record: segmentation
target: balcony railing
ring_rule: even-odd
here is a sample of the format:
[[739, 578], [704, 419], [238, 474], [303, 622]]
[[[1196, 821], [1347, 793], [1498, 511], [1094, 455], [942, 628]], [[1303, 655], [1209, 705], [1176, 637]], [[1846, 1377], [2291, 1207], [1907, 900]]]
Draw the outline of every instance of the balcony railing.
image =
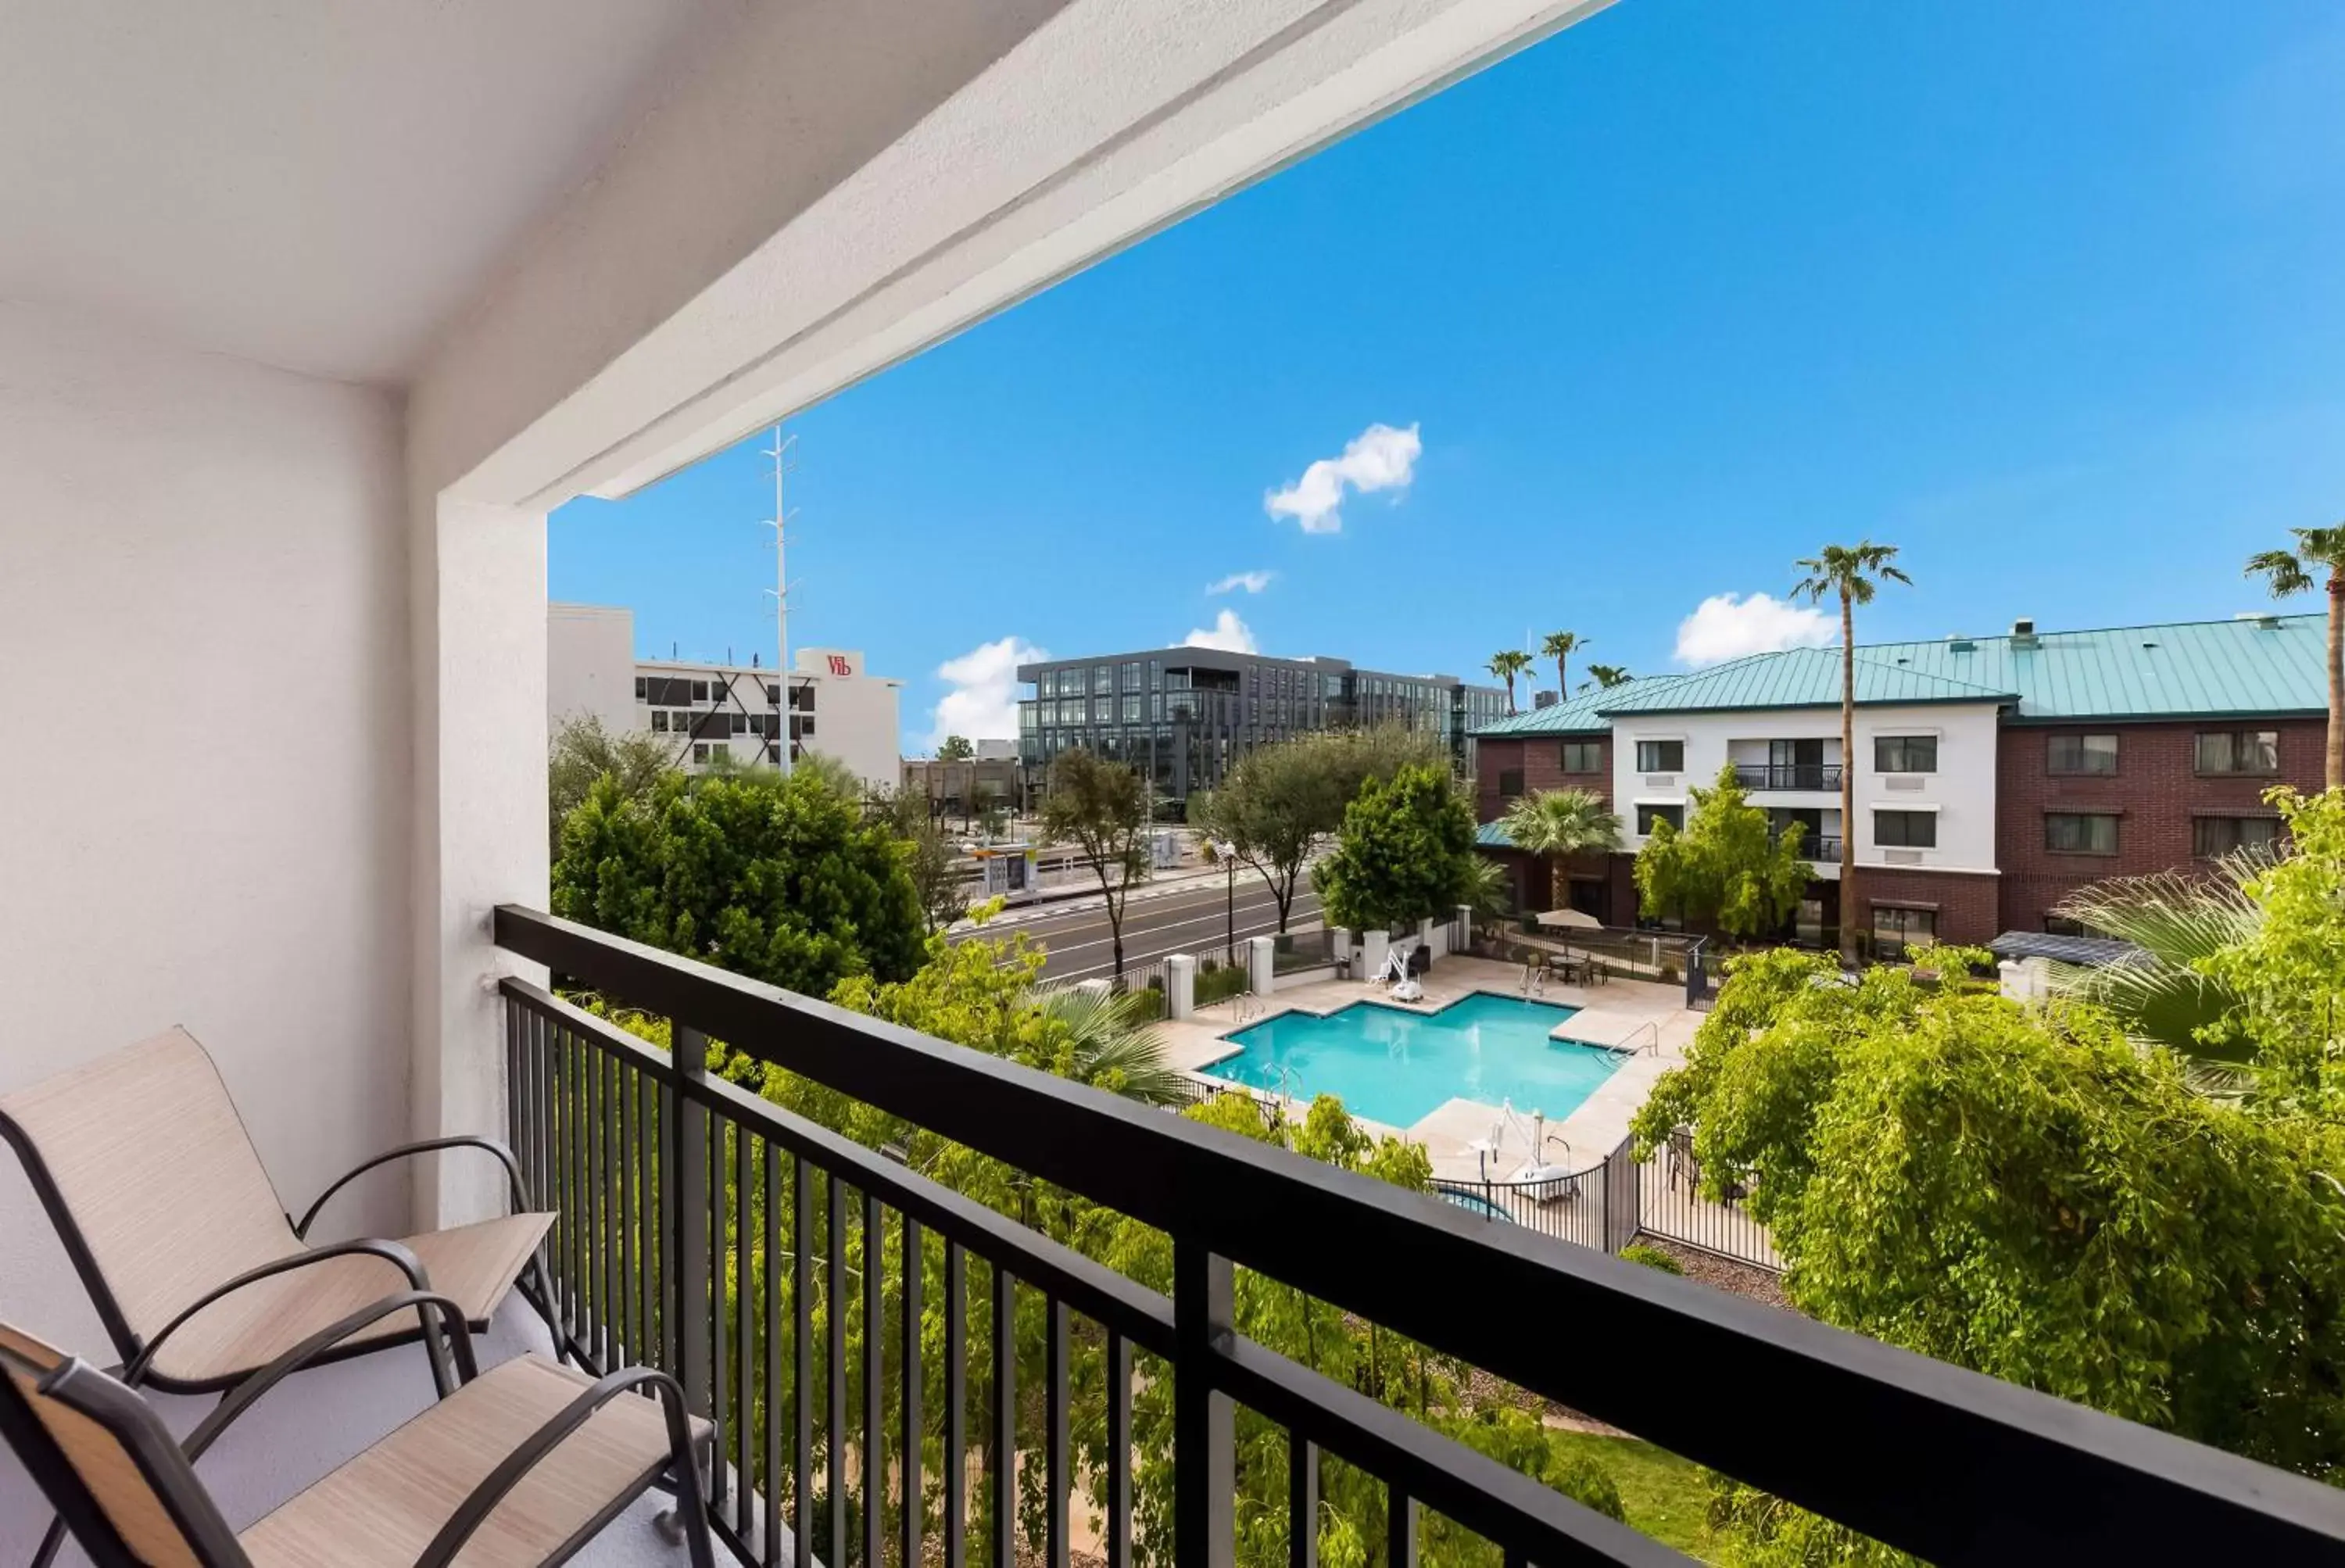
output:
[[1743, 789], [1766, 790], [1834, 791], [1842, 787], [1842, 764], [1736, 764], [1737, 781]]
[[[2155, 1561], [2345, 1562], [2345, 1493], [1516, 1227], [1491, 1226], [1446, 1203], [522, 908], [496, 911], [497, 943], [610, 999], [672, 1021], [672, 1056], [519, 979], [503, 981], [511, 1138], [561, 1221], [546, 1249], [570, 1347], [594, 1370], [643, 1362], [672, 1369], [716, 1431], [708, 1492], [719, 1533], [744, 1563], [922, 1562], [924, 1440], [939, 1439], [946, 1562], [962, 1563], [963, 1526], [984, 1529], [992, 1563], [1014, 1563], [1022, 1472], [1040, 1502], [1050, 1561], [1065, 1563], [1080, 1461], [1112, 1564], [1132, 1561], [1133, 1354], [1153, 1357], [1147, 1387], [1170, 1380], [1173, 1415], [1172, 1540], [1149, 1542], [1154, 1561], [1221, 1566], [1234, 1560], [1233, 1406], [1243, 1403], [1290, 1433], [1292, 1516], [1314, 1518], [1320, 1455], [1341, 1456], [1389, 1488], [1388, 1561], [1413, 1563], [1420, 1506], [1496, 1542], [1509, 1563], [1683, 1563], [1675, 1553], [1235, 1332], [1232, 1270], [1244, 1267], [1940, 1564]], [[1173, 1295], [1161, 1296], [993, 1210], [705, 1072], [709, 1037], [1161, 1229], [1170, 1237]], [[1039, 1299], [1046, 1372], [1040, 1400], [1017, 1397], [1016, 1306]], [[1103, 1369], [1075, 1450], [1070, 1361]], [[942, 1289], [943, 1335], [924, 1344], [922, 1296]], [[1293, 1532], [1292, 1561], [1313, 1562], [1309, 1530]], [[848, 1320], [867, 1326], [853, 1366], [846, 1354]]]

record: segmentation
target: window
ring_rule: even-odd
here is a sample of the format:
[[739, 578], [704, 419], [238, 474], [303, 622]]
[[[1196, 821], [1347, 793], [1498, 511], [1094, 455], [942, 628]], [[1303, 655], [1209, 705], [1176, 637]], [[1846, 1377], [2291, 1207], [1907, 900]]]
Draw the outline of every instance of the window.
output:
[[650, 716], [651, 728], [655, 733], [666, 733], [668, 727], [668, 713], [665, 710], [653, 710]]
[[2275, 775], [2279, 770], [2277, 731], [2218, 731], [2198, 733], [2195, 738], [2194, 769], [2199, 774]]
[[674, 732], [681, 734], [689, 732], [693, 726], [693, 714], [688, 710], [679, 709], [673, 712], [671, 716], [671, 728]]
[[1125, 723], [1139, 723], [1144, 718], [1144, 697], [1136, 693], [1122, 697], [1122, 718]]
[[781, 689], [778, 684], [769, 684], [765, 687], [767, 704], [778, 707], [781, 702]]
[[1140, 690], [1141, 674], [1142, 667], [1138, 661], [1132, 661], [1122, 665], [1122, 688], [1127, 691]]
[[1093, 667], [1091, 686], [1094, 692], [1106, 693], [1112, 689], [1113, 666], [1105, 664]]
[[2046, 849], [2056, 852], [2112, 855], [2117, 852], [2118, 816], [2112, 814], [2050, 813], [2046, 816]]
[[1568, 774], [1599, 773], [1602, 769], [1601, 742], [1566, 740], [1561, 745], [1561, 770]]
[[1912, 948], [1932, 945], [1935, 939], [1935, 910], [1886, 907], [1876, 904], [1873, 908], [1873, 937], [1876, 952], [1883, 956], [1900, 956]]
[[2118, 738], [2115, 733], [2088, 733], [2081, 734], [2056, 734], [2047, 738], [2046, 770], [2052, 774], [2084, 774], [2114, 775], [2117, 770]]
[[1934, 848], [1936, 844], [1936, 813], [1907, 810], [1874, 810], [1873, 815], [1874, 845], [1885, 848]]
[[695, 764], [704, 764], [708, 760], [709, 748], [706, 743], [695, 743], [693, 748], [693, 759]]
[[695, 680], [691, 683], [692, 690], [691, 700], [695, 703], [708, 701], [709, 685], [706, 680]]
[[1682, 771], [1684, 746], [1683, 740], [1639, 740], [1637, 744], [1638, 771], [1651, 773], [1673, 773]]
[[2043, 918], [2042, 926], [2045, 933], [2050, 935], [2076, 937], [2085, 937], [2090, 934], [2081, 921], [2073, 919], [2056, 915], [2047, 914]]
[[638, 677], [634, 681], [634, 697], [637, 701], [647, 700], [647, 681], [645, 677]]
[[714, 759], [720, 761], [728, 760], [730, 757], [730, 748], [728, 743], [718, 742], [709, 748]]
[[1650, 835], [1655, 822], [1666, 820], [1675, 829], [1682, 830], [1685, 809], [1683, 805], [1655, 805], [1639, 803], [1636, 808], [1636, 832], [1640, 836]]
[[2244, 849], [2269, 850], [2277, 844], [2281, 823], [2274, 817], [2198, 817], [2193, 822], [2194, 855], [2201, 859], [2219, 857]]
[[794, 740], [812, 738], [816, 732], [816, 720], [812, 715], [794, 717], [792, 722], [792, 737]]
[[1498, 776], [1498, 792], [1502, 798], [1511, 798], [1522, 796], [1525, 791], [1524, 770], [1518, 769], [1501, 770]]
[[1934, 773], [1937, 769], [1938, 738], [1934, 736], [1886, 736], [1874, 738], [1874, 764], [1876, 771], [1883, 773]]

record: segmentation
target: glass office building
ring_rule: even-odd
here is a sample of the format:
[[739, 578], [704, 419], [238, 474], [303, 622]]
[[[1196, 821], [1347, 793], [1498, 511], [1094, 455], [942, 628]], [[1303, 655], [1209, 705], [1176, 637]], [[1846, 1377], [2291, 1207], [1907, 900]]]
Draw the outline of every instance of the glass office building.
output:
[[1174, 810], [1193, 792], [1213, 789], [1237, 757], [1254, 746], [1295, 738], [1314, 731], [1394, 723], [1441, 737], [1460, 771], [1467, 769], [1471, 731], [1506, 715], [1506, 693], [1499, 688], [1467, 686], [1450, 675], [1387, 675], [1330, 658], [1288, 659], [1190, 647], [1021, 665], [1020, 757], [1036, 788], [1041, 786], [1051, 758], [1077, 748], [1132, 766], [1152, 782], [1155, 799]]

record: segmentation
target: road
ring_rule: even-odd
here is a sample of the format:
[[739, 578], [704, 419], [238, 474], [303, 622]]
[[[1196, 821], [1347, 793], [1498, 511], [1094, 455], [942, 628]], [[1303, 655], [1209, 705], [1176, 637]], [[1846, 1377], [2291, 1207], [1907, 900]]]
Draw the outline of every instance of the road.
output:
[[[1127, 970], [1175, 952], [1220, 952], [1229, 933], [1223, 881], [1192, 883], [1176, 891], [1157, 892], [1143, 885], [1131, 895], [1124, 915], [1125, 963]], [[1077, 979], [1112, 974], [1113, 952], [1109, 923], [1098, 897], [1027, 911], [1010, 910], [982, 929], [987, 936], [1022, 932], [1031, 937], [1046, 952], [1045, 978]], [[1278, 931], [1275, 903], [1259, 876], [1242, 871], [1235, 884], [1235, 932], [1239, 940]], [[1289, 924], [1298, 928], [1318, 924], [1320, 904], [1305, 881], [1296, 894]], [[973, 933], [958, 931], [956, 940]]]

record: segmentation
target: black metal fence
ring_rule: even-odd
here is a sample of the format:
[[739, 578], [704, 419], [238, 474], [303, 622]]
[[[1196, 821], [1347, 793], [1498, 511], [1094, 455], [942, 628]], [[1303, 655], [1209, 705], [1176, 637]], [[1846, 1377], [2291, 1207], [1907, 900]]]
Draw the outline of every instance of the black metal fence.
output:
[[1782, 1264], [1766, 1230], [1743, 1207], [1738, 1192], [1715, 1199], [1701, 1195], [1689, 1133], [1680, 1131], [1649, 1162], [1633, 1159], [1633, 1139], [1625, 1139], [1599, 1162], [1541, 1179], [1436, 1179], [1435, 1189], [1455, 1206], [1491, 1221], [1519, 1226], [1534, 1233], [1614, 1253], [1643, 1236], [1660, 1238], [1779, 1273]]
[[1274, 944], [1273, 975], [1284, 975], [1305, 970], [1330, 966], [1335, 963], [1334, 932], [1324, 930], [1290, 933], [1279, 937]]
[[[665, 1054], [518, 979], [503, 981], [510, 1135], [559, 1223], [547, 1249], [565, 1337], [594, 1369], [642, 1360], [674, 1370], [715, 1429], [718, 1462], [706, 1481], [720, 1535], [743, 1563], [920, 1563], [934, 1520], [946, 1563], [1017, 1561], [1021, 1476], [1049, 1561], [1068, 1561], [1081, 1420], [1087, 1489], [1112, 1565], [1133, 1561], [1133, 1408], [1137, 1390], [1172, 1405], [1171, 1517], [1150, 1522], [1150, 1558], [1220, 1568], [1234, 1561], [1235, 1405], [1288, 1433], [1292, 1520], [1313, 1520], [1322, 1456], [1342, 1457], [1386, 1484], [1388, 1562], [1414, 1562], [1422, 1508], [1495, 1542], [1509, 1563], [1665, 1563], [1678, 1554], [1237, 1333], [1233, 1272], [1242, 1267], [1941, 1564], [2206, 1560], [2345, 1563], [2345, 1493], [1549, 1238], [1477, 1221], [1452, 1205], [511, 905], [495, 917], [499, 945], [673, 1024], [675, 1051]], [[1161, 1296], [997, 1212], [706, 1072], [709, 1037], [1163, 1232], [1174, 1288]], [[1018, 1350], [1040, 1347], [1041, 1389], [1020, 1397]], [[1591, 1354], [1584, 1323], [1639, 1355]], [[1312, 1562], [1315, 1530], [1288, 1531], [1292, 1562]], [[923, 1336], [924, 1302], [941, 1299], [942, 1333]]]

